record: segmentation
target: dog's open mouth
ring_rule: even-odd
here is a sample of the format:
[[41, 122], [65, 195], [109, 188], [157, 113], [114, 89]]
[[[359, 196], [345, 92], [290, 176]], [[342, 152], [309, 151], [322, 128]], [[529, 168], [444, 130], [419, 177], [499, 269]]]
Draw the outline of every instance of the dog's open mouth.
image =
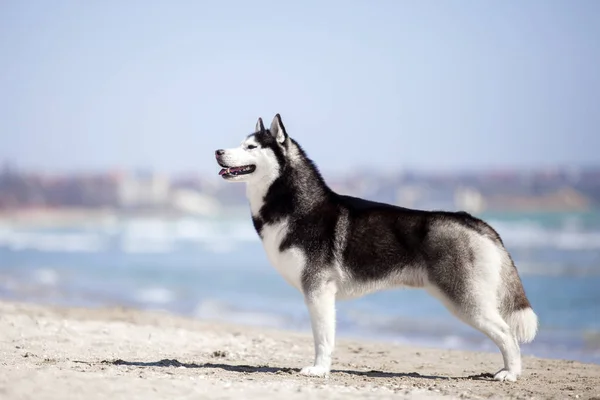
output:
[[234, 167], [230, 167], [222, 168], [218, 174], [224, 178], [225, 178], [249, 174], [255, 171], [256, 167], [255, 165], [246, 165], [244, 166]]

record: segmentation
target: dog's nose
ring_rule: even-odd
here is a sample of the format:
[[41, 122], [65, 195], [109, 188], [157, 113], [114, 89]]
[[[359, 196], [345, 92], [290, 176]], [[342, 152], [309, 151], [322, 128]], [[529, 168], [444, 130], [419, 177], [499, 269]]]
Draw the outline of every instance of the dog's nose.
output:
[[224, 154], [225, 152], [225, 150], [221, 149], [219, 149], [215, 151], [215, 156], [220, 156]]

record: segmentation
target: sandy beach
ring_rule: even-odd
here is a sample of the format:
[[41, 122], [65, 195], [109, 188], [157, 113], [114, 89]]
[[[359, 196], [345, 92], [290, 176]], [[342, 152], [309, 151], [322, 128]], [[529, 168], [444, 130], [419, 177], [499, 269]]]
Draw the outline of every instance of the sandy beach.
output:
[[587, 399], [600, 398], [600, 365], [524, 357], [524, 374], [518, 383], [494, 382], [486, 373], [494, 372], [502, 363], [498, 353], [481, 353], [398, 346], [384, 343], [338, 339], [333, 371], [328, 379], [303, 377], [298, 374], [299, 368], [312, 362], [312, 340], [309, 334], [196, 320], [163, 313], [117, 308], [87, 309], [53, 307], [0, 301], [0, 399], [150, 399], [179, 398], [226, 399], [230, 398], [293, 399], [316, 398], [340, 399], [355, 398], [392, 398], [399, 399], [444, 398]]

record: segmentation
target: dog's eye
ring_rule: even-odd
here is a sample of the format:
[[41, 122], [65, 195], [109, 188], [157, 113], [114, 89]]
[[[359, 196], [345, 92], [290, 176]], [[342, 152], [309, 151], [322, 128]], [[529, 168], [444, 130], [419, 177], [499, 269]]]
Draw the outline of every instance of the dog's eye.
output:
[[254, 145], [249, 145], [248, 144], [247, 149], [254, 149], [258, 146]]

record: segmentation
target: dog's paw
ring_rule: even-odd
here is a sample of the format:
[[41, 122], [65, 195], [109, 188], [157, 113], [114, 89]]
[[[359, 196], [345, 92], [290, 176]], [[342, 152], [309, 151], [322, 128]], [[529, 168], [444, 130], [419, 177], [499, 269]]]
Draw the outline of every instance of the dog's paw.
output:
[[494, 375], [494, 380], [516, 382], [517, 380], [517, 375], [519, 375], [515, 372], [504, 369], [503, 369], [499, 371]]
[[323, 377], [327, 377], [329, 374], [329, 369], [325, 367], [321, 366], [307, 366], [309, 367], [304, 367], [300, 372], [301, 375], [310, 376]]

